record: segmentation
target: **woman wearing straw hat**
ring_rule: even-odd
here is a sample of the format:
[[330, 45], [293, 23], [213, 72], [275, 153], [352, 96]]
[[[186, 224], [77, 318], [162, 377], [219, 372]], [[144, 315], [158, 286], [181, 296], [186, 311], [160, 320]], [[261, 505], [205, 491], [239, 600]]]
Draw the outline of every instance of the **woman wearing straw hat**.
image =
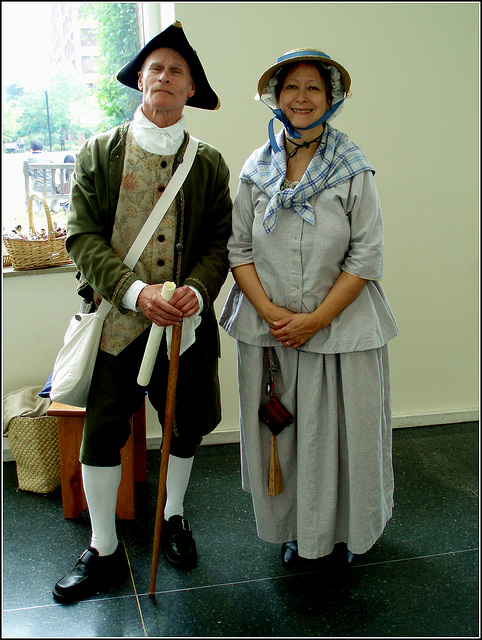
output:
[[[399, 333], [380, 282], [383, 271], [383, 221], [372, 168], [363, 151], [329, 123], [340, 112], [352, 82], [346, 69], [320, 50], [297, 49], [282, 56], [260, 78], [257, 97], [272, 109], [274, 117], [269, 126], [269, 141], [250, 156], [242, 170], [233, 213], [233, 230], [229, 245], [229, 261], [235, 281], [219, 322], [229, 335], [237, 339], [241, 427], [242, 488], [251, 492], [259, 538], [281, 546], [282, 562], [287, 567], [328, 556], [350, 563], [356, 555], [365, 553], [381, 535], [393, 509], [393, 479], [391, 449], [391, 399], [387, 342]], [[296, 419], [276, 437], [284, 490], [277, 495], [269, 495], [270, 433], [257, 414], [266, 399], [267, 347], [271, 347], [277, 367], [275, 378], [277, 396]], [[284, 129], [275, 136], [272, 123], [275, 118], [283, 123]]]

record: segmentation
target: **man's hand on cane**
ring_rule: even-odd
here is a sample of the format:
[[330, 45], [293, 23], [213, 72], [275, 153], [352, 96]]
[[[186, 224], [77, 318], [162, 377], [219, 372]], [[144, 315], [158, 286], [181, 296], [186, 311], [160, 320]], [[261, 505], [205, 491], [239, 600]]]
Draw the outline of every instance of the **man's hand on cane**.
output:
[[184, 286], [176, 289], [170, 301], [166, 302], [161, 295], [163, 284], [157, 284], [155, 285], [147, 285], [140, 293], [137, 300], [137, 305], [142, 311], [147, 318], [157, 325], [163, 327], [180, 324], [183, 317], [189, 317], [195, 314], [199, 309], [199, 304], [196, 295], [190, 287]]

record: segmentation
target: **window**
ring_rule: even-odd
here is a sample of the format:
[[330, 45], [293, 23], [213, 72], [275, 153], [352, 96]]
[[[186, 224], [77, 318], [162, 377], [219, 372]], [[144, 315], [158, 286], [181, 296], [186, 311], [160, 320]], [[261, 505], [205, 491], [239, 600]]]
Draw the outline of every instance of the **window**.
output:
[[90, 28], [80, 28], [80, 41], [82, 46], [93, 46], [97, 45], [97, 31], [95, 27]]
[[96, 73], [97, 67], [97, 56], [82, 56], [82, 74], [87, 74]]
[[[40, 140], [42, 160], [56, 164], [63, 163], [66, 156], [74, 156], [85, 140], [94, 134], [131, 118], [141, 98], [140, 93], [122, 86], [115, 79], [115, 72], [136, 54], [144, 40], [143, 3], [25, 2], [2, 2], [2, 129], [3, 147], [2, 192], [3, 233], [10, 233], [19, 223], [25, 233], [29, 226], [26, 208], [26, 188], [22, 165], [30, 156], [30, 140]], [[51, 211], [52, 222], [59, 227], [65, 225], [65, 198], [56, 198]], [[39, 230], [47, 225], [42, 207], [34, 219], [35, 230]], [[59, 189], [65, 187], [56, 179]]]

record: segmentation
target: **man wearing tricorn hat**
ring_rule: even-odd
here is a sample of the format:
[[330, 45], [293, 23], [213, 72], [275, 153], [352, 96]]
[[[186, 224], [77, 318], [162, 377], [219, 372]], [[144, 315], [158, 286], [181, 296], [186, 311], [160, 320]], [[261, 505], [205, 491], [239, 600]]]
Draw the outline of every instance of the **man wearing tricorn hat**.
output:
[[[183, 503], [195, 452], [203, 437], [219, 424], [221, 417], [218, 371], [219, 339], [213, 304], [228, 274], [227, 243], [230, 234], [231, 206], [228, 168], [219, 151], [200, 140], [190, 173], [132, 271], [122, 262], [131, 245], [182, 159], [190, 138], [183, 113], [184, 105], [210, 110], [219, 109], [219, 101], [207, 79], [198, 56], [189, 43], [179, 22], [175, 22], [145, 45], [138, 55], [118, 72], [117, 79], [126, 86], [142, 91], [142, 102], [131, 122], [89, 139], [77, 155], [68, 218], [66, 247], [79, 269], [79, 294], [89, 301], [105, 298], [114, 305], [105, 321], [87, 406], [81, 451], [82, 475], [92, 526], [91, 542], [72, 570], [53, 587], [54, 596], [61, 601], [75, 601], [102, 587], [101, 578], [112, 579], [123, 553], [116, 534], [115, 509], [121, 473], [120, 452], [130, 433], [129, 419], [144, 403], [145, 391], [163, 423], [169, 359], [164, 337], [147, 389], [136, 383], [151, 324], [166, 327], [167, 340], [174, 325], [184, 323], [177, 389], [177, 399], [168, 470], [167, 491], [161, 546], [168, 561], [175, 567], [190, 569], [196, 565], [197, 553], [189, 522], [184, 517]], [[162, 284], [173, 280], [177, 287], [169, 303], [161, 298]]]

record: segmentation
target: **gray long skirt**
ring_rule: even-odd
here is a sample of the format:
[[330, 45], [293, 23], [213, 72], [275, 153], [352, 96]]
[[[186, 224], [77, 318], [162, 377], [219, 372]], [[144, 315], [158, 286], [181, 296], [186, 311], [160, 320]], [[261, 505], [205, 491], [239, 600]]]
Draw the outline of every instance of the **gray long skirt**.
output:
[[316, 558], [330, 554], [336, 543], [345, 542], [353, 554], [364, 554], [381, 535], [392, 513], [393, 497], [391, 402], [388, 346], [372, 350], [340, 354], [313, 354], [280, 346], [275, 347], [275, 361], [279, 362], [279, 370], [275, 375], [275, 391], [280, 400], [295, 417], [295, 422], [276, 437], [283, 484], [283, 493], [270, 497], [268, 490], [271, 433], [266, 425], [259, 421], [258, 412], [261, 403], [266, 401], [267, 362], [266, 349], [237, 341], [240, 402], [242, 487], [252, 495], [258, 535], [264, 541], [278, 544], [297, 539], [300, 556], [307, 558]]

